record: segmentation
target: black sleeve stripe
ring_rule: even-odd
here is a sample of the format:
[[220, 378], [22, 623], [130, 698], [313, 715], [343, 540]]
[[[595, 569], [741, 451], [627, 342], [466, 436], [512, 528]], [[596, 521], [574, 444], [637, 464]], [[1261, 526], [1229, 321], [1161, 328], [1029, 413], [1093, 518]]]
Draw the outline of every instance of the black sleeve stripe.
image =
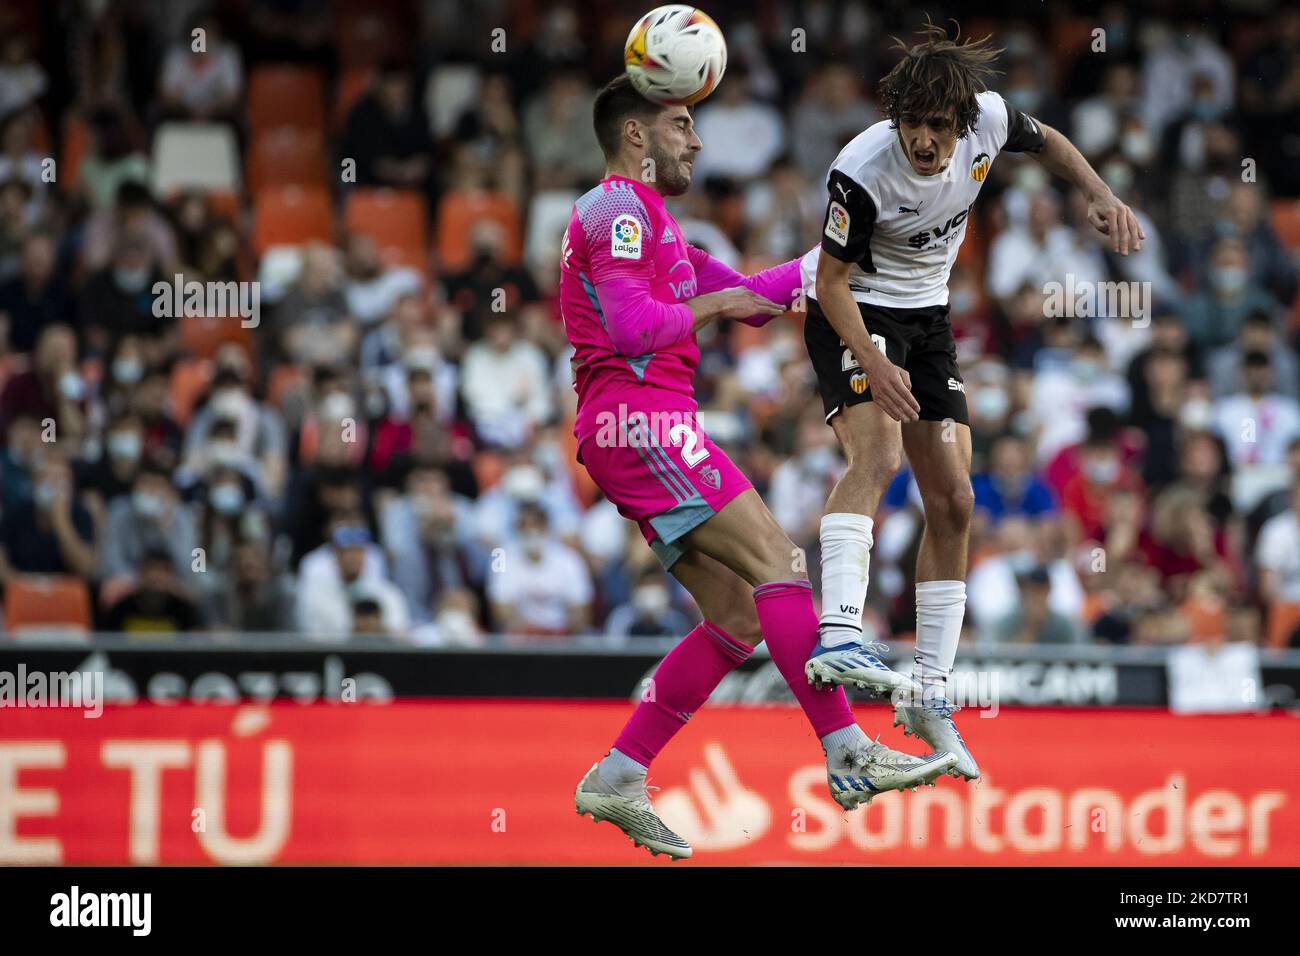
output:
[[877, 215], [876, 205], [863, 187], [838, 169], [832, 169], [828, 178], [829, 199], [822, 230], [821, 247], [830, 256], [844, 262], [858, 263], [865, 272], [875, 271], [871, 261], [869, 245]]
[[1045, 139], [1040, 126], [1036, 121], [1003, 99], [1008, 118], [1008, 132], [1007, 139], [1002, 151], [1039, 153], [1044, 147]]

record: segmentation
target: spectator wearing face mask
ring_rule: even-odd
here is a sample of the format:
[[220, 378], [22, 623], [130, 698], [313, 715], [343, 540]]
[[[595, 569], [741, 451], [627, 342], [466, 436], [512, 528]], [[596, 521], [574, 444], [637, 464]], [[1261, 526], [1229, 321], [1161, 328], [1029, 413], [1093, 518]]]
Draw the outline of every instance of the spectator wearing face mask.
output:
[[0, 581], [15, 573], [73, 574], [87, 579], [93, 573], [95, 560], [95, 528], [89, 511], [78, 502], [72, 472], [66, 461], [56, 453], [48, 450], [36, 464], [33, 486], [34, 502], [29, 505], [6, 509], [0, 519]]
[[136, 415], [129, 412], [110, 420], [106, 429], [102, 453], [98, 461], [78, 463], [78, 483], [87, 497], [94, 501], [94, 511], [102, 514], [110, 501], [130, 492], [144, 459], [144, 432], [142, 423]]
[[164, 549], [149, 549], [140, 559], [134, 587], [107, 611], [103, 624], [106, 630], [130, 634], [167, 635], [191, 631], [199, 626], [200, 617], [197, 605], [180, 583], [170, 554]]
[[551, 534], [545, 510], [535, 504], [524, 504], [519, 509], [516, 536], [501, 549], [498, 563], [491, 568], [487, 581], [487, 591], [498, 632], [544, 637], [578, 634], [589, 626], [594, 591], [589, 571], [578, 553], [559, 541]]
[[118, 337], [129, 334], [159, 338], [175, 326], [174, 318], [155, 316], [153, 286], [161, 277], [151, 245], [144, 237], [135, 233], [127, 233], [118, 245], [108, 266], [88, 277], [82, 287], [78, 305], [80, 322], [89, 348], [107, 352]]
[[1245, 245], [1239, 238], [1226, 237], [1215, 243], [1209, 257], [1207, 270], [1202, 277], [1202, 291], [1185, 303], [1180, 316], [1192, 340], [1203, 349], [1211, 349], [1230, 344], [1239, 334], [1248, 317], [1253, 313], [1261, 311], [1272, 316], [1277, 309], [1277, 304], [1266, 290], [1251, 282]]
[[199, 546], [203, 549], [205, 568], [199, 582], [199, 591], [204, 593], [229, 587], [236, 549], [243, 540], [267, 541], [270, 536], [270, 524], [266, 514], [253, 502], [253, 483], [248, 477], [230, 465], [214, 464], [198, 490], [198, 530]]
[[1083, 539], [1102, 540], [1106, 534], [1108, 507], [1112, 496], [1120, 491], [1140, 491], [1142, 484], [1135, 471], [1123, 462], [1118, 445], [1113, 440], [1094, 436], [1085, 441], [1081, 450], [1079, 472], [1066, 482], [1061, 495], [1063, 511], [1075, 522]]
[[52, 439], [74, 446], [84, 433], [85, 386], [77, 366], [77, 345], [75, 336], [67, 325], [48, 325], [39, 336], [30, 369], [10, 376], [0, 391], [0, 427], [7, 428], [9, 422], [21, 414], [34, 418], [47, 430], [47, 421], [54, 421], [55, 429]]
[[1274, 383], [1277, 394], [1300, 400], [1300, 364], [1295, 353], [1284, 341], [1275, 322], [1269, 312], [1252, 312], [1246, 319], [1235, 342], [1217, 349], [1208, 358], [1206, 364], [1211, 397], [1217, 401], [1244, 390], [1243, 359], [1249, 352], [1263, 352], [1269, 355], [1274, 371]]
[[684, 613], [672, 606], [671, 594], [662, 573], [655, 569], [647, 569], [636, 584], [629, 602], [614, 609], [610, 614], [605, 626], [605, 632], [608, 637], [623, 640], [636, 637], [679, 637], [689, 631], [692, 624]]
[[[287, 471], [287, 446], [283, 421], [276, 412], [251, 394], [246, 371], [232, 363], [221, 368], [216, 373], [208, 401], [195, 412], [185, 432], [183, 482], [188, 485], [194, 483], [213, 461], [237, 465], [255, 477], [259, 495], [276, 498], [282, 489]], [[220, 438], [215, 432], [222, 425]]]
[[134, 576], [147, 551], [164, 551], [171, 556], [176, 573], [185, 581], [190, 577], [198, 540], [196, 521], [192, 509], [180, 501], [168, 472], [151, 464], [140, 468], [129, 495], [121, 495], [110, 502], [99, 560], [99, 574], [106, 579]]

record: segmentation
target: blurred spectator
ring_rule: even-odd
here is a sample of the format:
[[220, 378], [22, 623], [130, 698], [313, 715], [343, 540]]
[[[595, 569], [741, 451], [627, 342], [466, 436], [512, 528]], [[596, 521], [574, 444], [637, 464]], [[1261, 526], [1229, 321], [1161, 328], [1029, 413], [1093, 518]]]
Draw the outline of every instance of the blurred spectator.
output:
[[1229, 458], [1238, 477], [1233, 496], [1241, 510], [1248, 510], [1265, 494], [1287, 479], [1285, 464], [1287, 447], [1300, 433], [1300, 406], [1295, 399], [1278, 393], [1275, 389], [1276, 378], [1271, 353], [1252, 350], [1244, 355], [1241, 362], [1244, 390], [1219, 400], [1214, 409], [1214, 429], [1227, 446]]
[[132, 178], [125, 178], [116, 186], [112, 204], [101, 205], [91, 213], [85, 224], [81, 261], [83, 269], [91, 274], [113, 265], [124, 243], [142, 244], [151, 263], [168, 279], [179, 267], [179, 256], [173, 226], [156, 207], [147, 186]]
[[[538, 172], [537, 189], [566, 188], [586, 188], [603, 174], [603, 163], [591, 122], [591, 115], [594, 93], [579, 72], [566, 70], [552, 74], [546, 83], [528, 102], [523, 111], [523, 127], [532, 161]], [[508, 86], [503, 82], [485, 84], [482, 110], [492, 101], [492, 93], [503, 101], [500, 109], [487, 115], [505, 115], [510, 95]]]
[[34, 231], [24, 242], [19, 275], [0, 284], [0, 313], [7, 318], [9, 350], [25, 353], [32, 350], [42, 329], [50, 324], [69, 321], [73, 317], [71, 296], [58, 265], [56, 240], [50, 233]]
[[393, 564], [395, 582], [404, 594], [415, 626], [422, 625], [436, 618], [446, 595], [470, 586], [471, 571], [464, 555], [469, 527], [470, 502], [451, 493], [446, 474], [435, 468], [417, 466], [407, 474], [405, 494], [389, 502], [380, 514], [381, 541]]
[[38, 113], [31, 108], [19, 110], [7, 115], [0, 115], [0, 182], [15, 178], [24, 183], [28, 190], [26, 213], [29, 220], [37, 218], [44, 210], [49, 188], [43, 157], [36, 148], [35, 135]]
[[1031, 470], [1031, 464], [1023, 437], [1008, 433], [1000, 436], [994, 441], [989, 456], [989, 468], [987, 472], [977, 473], [971, 478], [975, 499], [975, 508], [985, 512], [995, 522], [1009, 515], [1022, 516], [1030, 519], [1052, 516], [1059, 509], [1051, 488]]
[[536, 636], [554, 636], [579, 633], [589, 625], [593, 589], [590, 575], [579, 554], [552, 536], [545, 510], [536, 504], [526, 503], [519, 507], [516, 536], [495, 558], [487, 583], [487, 592], [497, 629], [503, 633]]
[[177, 574], [186, 578], [190, 575], [195, 557], [194, 550], [199, 545], [196, 518], [190, 506], [180, 501], [166, 470], [152, 464], [138, 470], [129, 495], [121, 495], [110, 501], [99, 558], [99, 575], [105, 579], [134, 576], [147, 552], [162, 551], [170, 555]]
[[1115, 644], [1127, 644], [1132, 641], [1136, 621], [1146, 613], [1159, 610], [1164, 604], [1160, 578], [1155, 569], [1134, 560], [1116, 567], [1106, 577], [1112, 585], [1113, 598], [1092, 625], [1092, 634], [1098, 640]]
[[409, 69], [389, 60], [376, 69], [370, 91], [354, 106], [347, 120], [340, 147], [342, 156], [356, 162], [356, 182], [361, 185], [385, 186], [425, 191], [429, 184], [430, 160], [433, 153], [425, 118], [418, 108], [413, 95], [413, 80]]
[[672, 607], [670, 592], [662, 572], [649, 568], [639, 579], [629, 602], [614, 609], [606, 621], [605, 632], [610, 638], [623, 639], [641, 637], [680, 637], [690, 630], [691, 622], [683, 613]]
[[293, 588], [290, 580], [275, 570], [268, 559], [266, 543], [255, 540], [243, 540], [235, 546], [225, 587], [205, 589], [201, 606], [204, 625], [207, 629], [240, 633], [282, 632], [295, 630]]
[[1017, 575], [1020, 597], [1019, 604], [1015, 610], [997, 622], [992, 633], [994, 642], [1000, 644], [1047, 644], [1066, 645], [1078, 643], [1083, 639], [1077, 620], [1051, 610], [1048, 599], [1052, 587], [1047, 569], [1039, 566]]
[[137, 579], [131, 589], [107, 610], [103, 623], [104, 628], [109, 631], [148, 635], [169, 636], [198, 629], [200, 621], [197, 605], [179, 583], [171, 557], [164, 549], [146, 551], [140, 560]]
[[357, 341], [358, 327], [349, 312], [341, 281], [341, 258], [335, 248], [323, 243], [310, 243], [302, 249], [300, 270], [297, 280], [272, 312], [270, 328], [280, 355], [289, 362], [305, 365], [351, 355]]
[[534, 429], [545, 422], [552, 413], [553, 403], [547, 384], [548, 374], [544, 355], [536, 345], [517, 336], [517, 321], [507, 313], [493, 313], [486, 326], [484, 340], [468, 347], [462, 367], [462, 392], [471, 421], [482, 440], [491, 445], [514, 448], [523, 443]]
[[1085, 156], [1094, 159], [1117, 146], [1134, 161], [1147, 162], [1151, 156], [1141, 145], [1121, 139], [1121, 121], [1141, 105], [1138, 96], [1138, 77], [1132, 63], [1112, 62], [1105, 68], [1101, 88], [1096, 94], [1081, 101], [1073, 108], [1070, 139]]
[[121, 204], [121, 186], [129, 181], [144, 187], [147, 183], [150, 170], [148, 155], [136, 148], [127, 116], [120, 109], [107, 105], [97, 109], [88, 117], [89, 141], [87, 151], [78, 168], [76, 186], [93, 211], [109, 209], [116, 203]]
[[1260, 531], [1255, 556], [1260, 571], [1259, 592], [1262, 599], [1267, 602], [1281, 601], [1300, 602], [1300, 479], [1291, 487], [1291, 506], [1288, 510], [1269, 519]]
[[359, 603], [365, 608], [365, 602], [374, 602], [380, 609], [379, 617], [387, 634], [396, 637], [405, 636], [409, 625], [409, 613], [402, 592], [387, 578], [381, 553], [375, 545], [360, 513], [356, 511], [342, 511], [331, 521], [329, 542], [304, 558], [300, 571], [295, 618], [298, 630], [316, 640], [327, 641], [345, 640], [354, 630], [353, 618]]
[[1008, 228], [994, 239], [989, 250], [987, 282], [989, 293], [997, 299], [1009, 299], [1027, 283], [1044, 292], [1049, 282], [1061, 283], [1071, 289], [1102, 281], [1107, 277], [1090, 254], [1089, 247], [1081, 244], [1078, 235], [1061, 221], [1060, 201], [1053, 191], [1045, 189], [1030, 197], [1028, 217], [1024, 225]]
[[27, 239], [30, 219], [28, 203], [32, 193], [31, 187], [17, 177], [0, 178], [0, 281], [8, 281], [20, 273], [22, 252]]
[[217, 369], [208, 401], [195, 412], [186, 431], [183, 458], [183, 481], [189, 485], [206, 473], [213, 463], [232, 465], [255, 480], [258, 494], [273, 498], [279, 495], [286, 477], [287, 445], [283, 422], [273, 409], [250, 394], [248, 377], [251, 373], [246, 359], [237, 359], [232, 352]]
[[[789, 138], [792, 154], [799, 171], [807, 182], [822, 186], [832, 163], [842, 148], [852, 139], [879, 119], [879, 115], [871, 104], [862, 94], [860, 81], [852, 68], [843, 63], [828, 63], [810, 78], [793, 113]], [[820, 197], [820, 188], [813, 194]]]
[[[704, 146], [695, 161], [694, 175], [698, 183], [711, 176], [729, 178], [742, 182], [763, 175], [781, 152], [786, 139], [783, 116], [775, 108], [751, 97], [747, 69], [738, 63], [729, 69], [726, 78], [713, 96], [696, 110], [695, 130]], [[744, 143], [744, 149], [727, 148], [726, 144]]]
[[1088, 338], [1071, 348], [1040, 352], [1029, 400], [1028, 415], [1037, 430], [1038, 460], [1044, 461], [1063, 448], [1083, 438], [1087, 430], [1087, 414], [1092, 408], [1105, 407], [1120, 415], [1128, 410], [1129, 392], [1126, 381], [1108, 368], [1103, 347], [1096, 339]]
[[123, 237], [109, 266], [88, 277], [83, 286], [78, 309], [82, 331], [88, 346], [94, 350], [106, 351], [111, 348], [116, 339], [124, 335], [161, 336], [167, 328], [172, 326], [175, 320], [155, 315], [153, 285], [162, 277], [150, 243], [141, 235], [132, 233]]
[[182, 35], [168, 49], [163, 63], [159, 80], [159, 105], [164, 116], [200, 121], [234, 120], [237, 114], [243, 82], [243, 63], [238, 47], [226, 41], [219, 20], [211, 14], [202, 14], [193, 20]]
[[1180, 316], [1192, 340], [1203, 348], [1213, 348], [1230, 343], [1237, 337], [1248, 316], [1259, 311], [1271, 315], [1277, 306], [1267, 291], [1251, 282], [1246, 249], [1241, 239], [1224, 237], [1216, 242], [1208, 259], [1207, 288], [1186, 303]]
[[88, 579], [94, 573], [95, 553], [95, 528], [90, 514], [78, 500], [72, 472], [66, 460], [57, 453], [46, 452], [38, 460], [33, 470], [33, 504], [5, 509], [0, 519], [0, 581], [15, 573], [71, 574]]
[[54, 429], [45, 440], [66, 442], [73, 448], [83, 434], [85, 386], [77, 367], [77, 349], [75, 337], [68, 325], [46, 325], [38, 337], [32, 358], [32, 368], [9, 377], [0, 391], [0, 426], [5, 427], [18, 416], [28, 416], [41, 422], [43, 430], [48, 427], [47, 421], [54, 422]]
[[5, 38], [0, 48], [0, 118], [35, 104], [49, 89], [49, 79], [45, 71], [32, 55], [31, 45], [27, 36], [19, 31]]
[[371, 325], [388, 315], [402, 296], [419, 294], [422, 278], [415, 270], [408, 267], [388, 268], [381, 259], [378, 246], [371, 236], [355, 232], [347, 239], [346, 250], [344, 292], [349, 312], [364, 325]]
[[1206, 368], [1211, 397], [1220, 400], [1243, 391], [1245, 384], [1243, 376], [1245, 355], [1252, 352], [1269, 354], [1274, 373], [1274, 386], [1278, 394], [1294, 399], [1300, 398], [1300, 364], [1295, 353], [1283, 340], [1271, 315], [1263, 310], [1249, 314], [1242, 325], [1235, 342], [1216, 349], [1207, 359]]
[[1190, 578], [1198, 572], [1226, 568], [1228, 544], [1226, 534], [1216, 530], [1199, 497], [1188, 488], [1171, 488], [1157, 496], [1153, 502], [1150, 526], [1140, 537], [1139, 550], [1144, 561], [1159, 572], [1164, 589], [1176, 600], [1181, 600], [1186, 592]]

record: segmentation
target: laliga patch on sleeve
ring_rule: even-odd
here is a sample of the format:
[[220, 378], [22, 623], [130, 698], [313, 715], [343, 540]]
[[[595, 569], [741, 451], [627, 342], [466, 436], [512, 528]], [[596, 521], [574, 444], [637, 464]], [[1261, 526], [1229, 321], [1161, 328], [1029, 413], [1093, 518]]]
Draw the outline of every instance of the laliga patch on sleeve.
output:
[[835, 200], [830, 203], [824, 234], [842, 246], [847, 247], [850, 221], [849, 215], [845, 207]]
[[645, 228], [637, 218], [629, 214], [624, 214], [617, 217], [613, 222], [611, 228], [611, 256], [615, 258], [639, 259], [641, 255], [642, 241]]

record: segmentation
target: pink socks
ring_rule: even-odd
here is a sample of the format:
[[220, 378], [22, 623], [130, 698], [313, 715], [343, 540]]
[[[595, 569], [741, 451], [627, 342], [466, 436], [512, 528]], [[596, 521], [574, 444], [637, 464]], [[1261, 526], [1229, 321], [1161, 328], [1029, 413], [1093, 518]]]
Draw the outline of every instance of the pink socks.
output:
[[668, 741], [705, 702], [722, 679], [753, 652], [753, 648], [739, 641], [709, 621], [702, 621], [662, 661], [642, 694], [641, 700], [613, 746], [627, 756], [647, 767]]
[[843, 687], [836, 687], [833, 692], [815, 690], [807, 681], [804, 666], [818, 641], [818, 617], [814, 607], [810, 582], [805, 580], [761, 584], [755, 589], [754, 596], [762, 633], [774, 662], [803, 709], [819, 738], [855, 723]]

